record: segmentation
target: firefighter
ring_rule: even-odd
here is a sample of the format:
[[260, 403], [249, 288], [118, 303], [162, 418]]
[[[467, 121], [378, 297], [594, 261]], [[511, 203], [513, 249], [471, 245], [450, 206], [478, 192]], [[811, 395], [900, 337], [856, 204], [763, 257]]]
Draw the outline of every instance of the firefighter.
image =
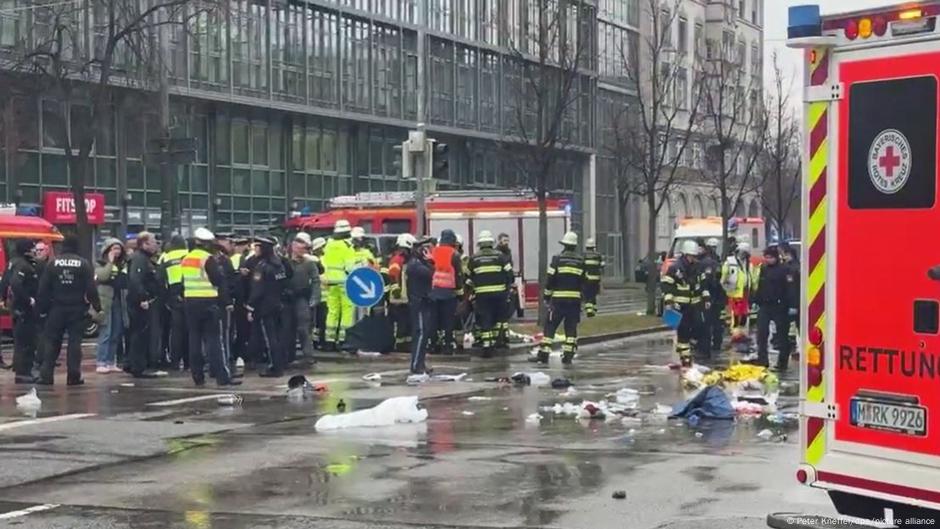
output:
[[214, 376], [219, 386], [234, 386], [242, 383], [232, 378], [229, 361], [226, 356], [227, 348], [222, 345], [225, 338], [223, 321], [234, 309], [231, 299], [226, 274], [215, 248], [216, 244], [214, 233], [205, 228], [197, 228], [194, 233], [194, 248], [186, 254], [181, 263], [184, 307], [189, 323], [189, 347], [191, 375], [195, 384], [202, 387], [205, 383], [205, 364], [207, 359], [210, 366], [210, 374]]
[[722, 285], [728, 299], [728, 307], [730, 311], [730, 327], [740, 333], [742, 329], [746, 332], [750, 310], [750, 303], [749, 298], [753, 281], [754, 269], [750, 257], [750, 246], [747, 241], [735, 242], [735, 251], [727, 257], [722, 266], [721, 277]]
[[136, 378], [155, 378], [156, 374], [148, 369], [148, 363], [153, 345], [151, 334], [160, 331], [152, 326], [151, 310], [156, 310], [156, 303], [160, 296], [162, 290], [160, 286], [156, 269], [153, 262], [153, 257], [159, 246], [153, 234], [145, 231], [137, 234], [137, 248], [131, 257], [129, 266], [127, 299], [129, 318], [129, 349], [127, 353], [127, 367], [130, 374]]
[[454, 331], [458, 301], [458, 285], [462, 285], [464, 279], [460, 257], [456, 250], [457, 238], [453, 230], [446, 229], [441, 232], [440, 244], [431, 251], [431, 258], [434, 268], [430, 298], [434, 304], [433, 318], [438, 334], [430, 338], [437, 344], [436, 352], [447, 354], [453, 354], [455, 348]]
[[769, 347], [770, 323], [774, 322], [776, 333], [785, 338], [778, 341], [779, 353], [776, 369], [783, 372], [788, 368], [789, 356], [789, 340], [784, 337], [789, 331], [789, 318], [791, 287], [794, 280], [791, 268], [780, 262], [779, 253], [777, 247], [770, 247], [764, 250], [764, 264], [757, 268], [754, 275], [753, 300], [758, 306], [757, 323], [758, 358], [757, 364], [765, 367], [769, 366]]
[[433, 313], [434, 305], [430, 297], [435, 267], [431, 259], [431, 239], [423, 238], [413, 244], [413, 249], [405, 269], [405, 277], [408, 300], [408, 306], [411, 331], [411, 359], [410, 370], [411, 374], [426, 374], [430, 372], [426, 362], [427, 351], [436, 332]]
[[316, 348], [322, 347], [323, 340], [322, 333], [325, 326], [326, 306], [323, 301], [322, 286], [322, 277], [325, 270], [322, 262], [323, 250], [326, 245], [326, 239], [322, 237], [318, 237], [312, 241], [311, 248], [310, 257], [316, 268], [316, 274], [313, 280], [309, 302], [310, 312], [310, 320], [312, 325], [311, 336], [311, 340]]
[[36, 304], [40, 277], [38, 273], [36, 260], [33, 254], [35, 244], [33, 240], [21, 239], [15, 242], [15, 257], [10, 263], [9, 287], [11, 294], [9, 307], [12, 313], [14, 350], [13, 361], [16, 384], [28, 384], [34, 381], [33, 370], [37, 349], [37, 341], [39, 333], [39, 325]]
[[90, 262], [79, 255], [78, 239], [68, 236], [61, 244], [61, 253], [48, 266], [40, 281], [36, 299], [36, 307], [39, 314], [46, 314], [43, 363], [36, 384], [52, 386], [55, 366], [60, 354], [64, 334], [68, 332], [67, 361], [67, 384], [71, 386], [84, 384], [81, 374], [82, 342], [89, 313], [89, 304], [97, 314], [102, 309], [94, 279], [94, 271]]
[[284, 314], [284, 339], [283, 344], [287, 353], [287, 364], [293, 362], [296, 358], [297, 341], [300, 342], [301, 353], [304, 358], [313, 360], [310, 313], [311, 301], [314, 285], [319, 286], [319, 269], [317, 264], [312, 258], [310, 253], [313, 243], [309, 235], [301, 231], [295, 236], [291, 246], [291, 256], [289, 260], [289, 265], [292, 269], [289, 293], [289, 301]]
[[683, 367], [692, 367], [692, 340], [698, 337], [698, 323], [703, 303], [705, 308], [710, 307], [710, 295], [705, 286], [704, 275], [698, 265], [699, 244], [692, 240], [684, 240], [680, 247], [681, 254], [661, 278], [664, 308], [680, 311], [682, 316], [677, 332], [676, 351]]
[[512, 265], [507, 256], [494, 248], [494, 240], [490, 231], [482, 230], [477, 239], [479, 251], [471, 257], [468, 265], [469, 271], [466, 283], [470, 290], [475, 316], [475, 337], [483, 351], [483, 356], [487, 358], [493, 356], [493, 350], [499, 335], [499, 321], [513, 278]]
[[720, 350], [723, 339], [723, 325], [721, 317], [721, 313], [726, 301], [725, 292], [721, 284], [721, 268], [718, 255], [719, 242], [717, 238], [709, 238], [703, 248], [704, 250], [700, 259], [700, 266], [705, 276], [704, 288], [709, 292], [710, 306], [703, 314], [702, 331], [698, 343], [699, 354], [705, 358], [710, 358], [712, 351]]
[[584, 258], [576, 253], [579, 238], [575, 232], [567, 232], [560, 242], [564, 250], [553, 258], [547, 272], [547, 281], [542, 293], [549, 310], [549, 314], [543, 330], [543, 339], [538, 355], [538, 363], [548, 364], [550, 354], [556, 331], [560, 325], [564, 324], [565, 342], [562, 347], [563, 354], [562, 359], [563, 364], [571, 364], [577, 351], [577, 327], [580, 320], [582, 294], [586, 285], [585, 280], [586, 274]]
[[279, 336], [279, 315], [282, 309], [281, 299], [287, 275], [283, 262], [273, 251], [277, 241], [268, 237], [258, 237], [259, 259], [252, 276], [251, 296], [248, 303], [249, 319], [259, 323], [256, 328], [261, 335], [263, 346], [268, 350], [269, 366], [260, 372], [258, 376], [265, 377], [278, 378], [283, 376], [286, 365], [286, 356]]
[[351, 229], [351, 240], [355, 255], [356, 266], [365, 266], [377, 268], [378, 262], [365, 237], [365, 230], [361, 227], [356, 227]]
[[[515, 302], [518, 298], [518, 289], [514, 282], [513, 282], [506, 294], [504, 306], [499, 314], [498, 325], [498, 335], [496, 338], [497, 347], [503, 347], [508, 345], [508, 337], [509, 323], [515, 306]], [[505, 233], [500, 233], [497, 239], [497, 250], [501, 252], [507, 259], [511, 267], [514, 267], [513, 257], [510, 245], [511, 241], [509, 235]]]
[[467, 278], [469, 277], [469, 256], [465, 251], [463, 238], [459, 232], [456, 236], [457, 241], [456, 248], [460, 258], [461, 266], [461, 271], [464, 281], [459, 282], [457, 287], [458, 305], [456, 316], [457, 320], [454, 331], [454, 340], [458, 351], [463, 351], [464, 347], [464, 338], [466, 333], [472, 330], [472, 310], [465, 287]]
[[334, 349], [339, 348], [345, 340], [347, 329], [352, 325], [355, 311], [352, 302], [347, 296], [345, 290], [345, 284], [348, 273], [355, 266], [356, 254], [350, 239], [351, 226], [347, 220], [338, 220], [334, 227], [334, 234], [324, 249], [323, 263], [325, 268], [325, 285], [327, 289], [327, 314], [325, 338], [329, 348]]
[[406, 233], [398, 236], [396, 246], [388, 260], [389, 293], [388, 298], [388, 315], [394, 328], [395, 338], [395, 350], [401, 352], [410, 351], [411, 336], [410, 321], [408, 307], [407, 285], [405, 279], [405, 268], [409, 259], [415, 240], [414, 236]]
[[604, 268], [606, 264], [603, 255], [596, 251], [596, 243], [594, 238], [588, 238], [585, 243], [584, 263], [585, 269], [585, 301], [584, 305], [585, 313], [588, 318], [593, 318], [597, 312], [597, 297], [601, 287], [600, 283]]
[[158, 259], [158, 273], [164, 285], [166, 295], [164, 305], [168, 313], [164, 315], [163, 320], [169, 322], [169, 355], [171, 366], [178, 370], [181, 360], [185, 367], [189, 368], [187, 318], [183, 309], [183, 291], [181, 261], [189, 252], [184, 239], [179, 235], [175, 235], [170, 239], [167, 251], [160, 255]]

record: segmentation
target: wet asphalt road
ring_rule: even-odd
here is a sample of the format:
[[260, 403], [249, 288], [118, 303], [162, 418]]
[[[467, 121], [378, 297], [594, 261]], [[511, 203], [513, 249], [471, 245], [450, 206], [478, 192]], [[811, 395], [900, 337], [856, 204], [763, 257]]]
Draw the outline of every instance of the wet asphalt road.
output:
[[[285, 382], [248, 376], [237, 392], [244, 399], [240, 407], [219, 407], [216, 388], [195, 389], [184, 375], [138, 382], [123, 375], [96, 375], [87, 363], [85, 387], [40, 389], [42, 405], [35, 419], [23, 416], [14, 401], [30, 387], [13, 385], [10, 372], [0, 373], [0, 527], [37, 528], [189, 528], [193, 529], [435, 527], [696, 528], [761, 528], [768, 513], [782, 511], [832, 513], [825, 494], [798, 486], [793, 477], [799, 454], [794, 432], [785, 440], [761, 441], [755, 434], [770, 425], [760, 419], [692, 426], [645, 413], [628, 423], [578, 419], [541, 410], [556, 403], [598, 400], [624, 386], [643, 391], [639, 409], [648, 411], [658, 403], [671, 405], [683, 398], [676, 373], [661, 366], [669, 362], [671, 341], [660, 335], [584, 348], [574, 368], [563, 368], [556, 357], [545, 373], [571, 378], [579, 393], [570, 397], [550, 388], [518, 387], [483, 380], [535, 368], [521, 355], [491, 361], [441, 358], [433, 362], [437, 373], [469, 373], [462, 382], [434, 382], [416, 388], [405, 385], [405, 358], [322, 361], [316, 368], [303, 370], [310, 380], [327, 384], [329, 392], [298, 403], [285, 399]], [[430, 413], [427, 423], [319, 434], [313, 429], [317, 416], [334, 411], [341, 398], [350, 410], [373, 406], [387, 397], [418, 394]], [[383, 384], [379, 388], [360, 380], [368, 372], [382, 372]], [[781, 406], [795, 411], [795, 398], [781, 400]], [[611, 499], [615, 490], [626, 491], [626, 500]], [[535, 412], [544, 415], [539, 424], [526, 419]]]

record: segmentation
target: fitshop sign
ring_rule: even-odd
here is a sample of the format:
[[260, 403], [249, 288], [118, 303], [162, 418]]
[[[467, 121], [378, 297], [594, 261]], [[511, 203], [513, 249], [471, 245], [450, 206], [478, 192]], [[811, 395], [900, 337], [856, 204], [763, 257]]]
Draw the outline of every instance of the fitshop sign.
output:
[[[75, 200], [73, 194], [69, 192], [50, 192], [45, 193], [43, 199], [43, 217], [48, 221], [54, 224], [76, 224]], [[105, 215], [105, 202], [104, 195], [99, 193], [85, 193], [85, 204], [88, 222], [94, 225], [103, 224]]]

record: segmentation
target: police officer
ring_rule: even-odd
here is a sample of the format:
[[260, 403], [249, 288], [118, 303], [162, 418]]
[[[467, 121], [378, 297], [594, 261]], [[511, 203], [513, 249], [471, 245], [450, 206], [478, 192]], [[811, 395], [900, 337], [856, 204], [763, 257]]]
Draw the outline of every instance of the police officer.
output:
[[392, 323], [395, 335], [395, 351], [406, 352], [410, 351], [411, 336], [410, 319], [408, 308], [407, 286], [405, 280], [405, 271], [415, 239], [411, 234], [404, 233], [398, 236], [396, 246], [388, 260], [387, 274], [389, 282], [388, 316]]
[[[282, 295], [287, 275], [282, 260], [275, 253], [276, 240], [269, 237], [257, 237], [259, 252], [257, 264], [252, 274], [252, 289], [247, 307], [249, 320], [257, 323], [256, 328], [261, 338], [260, 344], [268, 351], [269, 367], [260, 371], [259, 376], [264, 377], [278, 378], [283, 376], [286, 365], [286, 358], [280, 336], [279, 315], [282, 309]], [[260, 353], [253, 356], [260, 359]]]
[[543, 338], [538, 357], [538, 363], [547, 364], [557, 329], [563, 322], [566, 339], [562, 347], [563, 354], [562, 359], [563, 364], [571, 364], [577, 350], [577, 327], [580, 320], [582, 294], [585, 286], [585, 271], [584, 258], [576, 253], [578, 238], [575, 232], [567, 232], [560, 242], [564, 250], [553, 258], [547, 272], [547, 281], [542, 293], [549, 310], [549, 314], [543, 330]]
[[129, 320], [129, 332], [128, 371], [136, 378], [153, 378], [157, 376], [148, 368], [153, 340], [150, 333], [160, 331], [152, 327], [151, 310], [156, 310], [156, 304], [162, 292], [153, 258], [158, 249], [158, 243], [153, 234], [145, 231], [137, 235], [137, 247], [130, 259], [128, 278], [128, 288], [127, 297]]
[[679, 311], [682, 315], [677, 331], [676, 351], [683, 367], [691, 367], [693, 362], [692, 341], [699, 336], [699, 320], [703, 303], [710, 308], [710, 293], [705, 287], [705, 280], [697, 262], [700, 249], [699, 244], [693, 240], [684, 240], [680, 246], [681, 255], [669, 268], [661, 280], [665, 308]]
[[[785, 336], [789, 331], [789, 317], [791, 285], [794, 279], [790, 268], [780, 262], [778, 248], [770, 247], [764, 250], [764, 264], [758, 267], [754, 277], [753, 301], [758, 305], [757, 326], [758, 353], [757, 364], [765, 367], [769, 366], [768, 348], [770, 321], [774, 322], [776, 332]], [[787, 370], [789, 360], [789, 339], [783, 339], [778, 342], [779, 352], [777, 370]]]
[[456, 249], [457, 239], [453, 230], [446, 229], [441, 232], [440, 244], [432, 250], [431, 257], [434, 268], [430, 297], [434, 306], [434, 326], [438, 331], [438, 335], [430, 337], [439, 347], [436, 351], [446, 354], [453, 354], [455, 348], [454, 329], [458, 304], [458, 290], [462, 291], [464, 280], [460, 256]]
[[432, 339], [436, 333], [433, 318], [434, 305], [430, 297], [432, 286], [434, 267], [431, 258], [430, 238], [422, 238], [415, 243], [405, 270], [408, 304], [412, 334], [411, 339], [411, 359], [410, 370], [411, 374], [425, 374], [429, 371], [426, 361], [426, 355]]
[[89, 303], [96, 312], [101, 312], [101, 305], [94, 279], [94, 271], [90, 262], [78, 254], [78, 240], [73, 237], [67, 237], [61, 244], [62, 253], [53, 260], [40, 280], [36, 301], [36, 305], [40, 314], [48, 314], [44, 331], [46, 338], [44, 342], [46, 348], [37, 384], [50, 385], [54, 383], [54, 370], [59, 356], [64, 334], [68, 331], [67, 364], [67, 384], [71, 386], [84, 384], [81, 374], [82, 351], [81, 346], [89, 313]]
[[698, 342], [698, 353], [705, 358], [710, 358], [712, 350], [720, 350], [723, 339], [723, 323], [721, 319], [721, 313], [726, 301], [724, 289], [721, 283], [721, 265], [719, 261], [718, 250], [719, 242], [717, 238], [711, 238], [706, 241], [704, 251], [698, 261], [704, 277], [704, 287], [709, 293], [710, 306], [703, 314], [702, 332]]
[[37, 348], [37, 339], [39, 332], [38, 315], [35, 307], [39, 284], [39, 278], [36, 261], [33, 255], [35, 241], [24, 239], [16, 240], [14, 251], [16, 255], [10, 264], [9, 288], [11, 295], [9, 306], [12, 313], [14, 349], [13, 362], [16, 384], [27, 384], [34, 382], [33, 369]]
[[502, 312], [513, 278], [512, 265], [507, 256], [494, 248], [494, 239], [490, 231], [482, 230], [477, 239], [479, 251], [470, 258], [468, 265], [468, 276], [466, 284], [469, 289], [475, 316], [475, 341], [483, 350], [483, 356], [487, 358], [492, 356], [500, 333], [499, 324]]
[[207, 228], [198, 228], [194, 233], [194, 247], [181, 261], [182, 273], [183, 295], [186, 316], [190, 322], [189, 345], [191, 372], [193, 380], [197, 386], [203, 386], [205, 382], [205, 363], [207, 358], [210, 365], [210, 371], [219, 386], [239, 385], [241, 381], [234, 381], [231, 376], [230, 368], [222, 343], [224, 338], [221, 312], [229, 312], [233, 310], [224, 270], [220, 264], [220, 260], [215, 254], [215, 236]]
[[584, 264], [585, 268], [585, 287], [584, 291], [585, 299], [584, 307], [586, 316], [590, 318], [594, 317], [597, 312], [597, 295], [599, 294], [601, 286], [601, 279], [605, 265], [604, 257], [596, 249], [596, 243], [594, 238], [588, 238], [585, 242]]
[[216, 259], [223, 272], [232, 310], [221, 313], [221, 317], [223, 329], [222, 339], [223, 356], [227, 359], [231, 376], [236, 379], [244, 375], [236, 372], [236, 357], [233, 353], [233, 345], [235, 338], [235, 329], [236, 325], [234, 319], [237, 308], [240, 277], [234, 265], [232, 258], [234, 254], [234, 233], [215, 233], [216, 242], [215, 253]]
[[185, 367], [189, 367], [187, 320], [183, 307], [183, 291], [181, 261], [189, 253], [185, 241], [181, 235], [173, 235], [170, 240], [167, 249], [158, 259], [158, 272], [161, 278], [165, 283], [165, 294], [164, 305], [168, 313], [164, 319], [169, 321], [169, 353], [170, 363], [173, 368], [178, 369], [182, 360]]

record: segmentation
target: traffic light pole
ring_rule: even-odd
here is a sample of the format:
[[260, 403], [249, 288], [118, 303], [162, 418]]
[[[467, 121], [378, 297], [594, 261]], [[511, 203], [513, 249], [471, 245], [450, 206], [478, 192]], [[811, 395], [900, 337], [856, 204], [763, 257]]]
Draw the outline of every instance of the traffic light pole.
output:
[[416, 237], [420, 238], [426, 235], [425, 189], [426, 173], [429, 166], [428, 160], [426, 159], [428, 151], [428, 142], [425, 135], [425, 128], [424, 123], [418, 123], [418, 132], [413, 139], [418, 140], [418, 147], [415, 148], [414, 169], [415, 182], [416, 226]]

